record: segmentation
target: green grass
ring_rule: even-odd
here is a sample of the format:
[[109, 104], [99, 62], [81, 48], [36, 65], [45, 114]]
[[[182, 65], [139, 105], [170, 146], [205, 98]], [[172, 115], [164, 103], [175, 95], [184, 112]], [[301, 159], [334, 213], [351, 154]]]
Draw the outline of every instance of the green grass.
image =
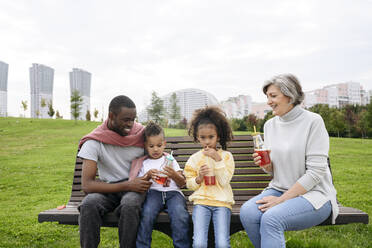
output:
[[[60, 225], [56, 223], [38, 223], [37, 216], [39, 212], [67, 203], [70, 195], [77, 145], [80, 138], [97, 126], [98, 122], [78, 122], [76, 126], [74, 121], [64, 120], [46, 120], [15, 118], [0, 118], [0, 247], [79, 247], [79, 235], [77, 226]], [[338, 194], [339, 201], [344, 205], [361, 209], [371, 216], [372, 212], [372, 140], [336, 138], [331, 138], [331, 145], [330, 154], [335, 184]], [[317, 227], [306, 230], [286, 233], [287, 247], [297, 248], [344, 247], [372, 247], [372, 229], [371, 224], [348, 224], [350, 225]], [[117, 228], [102, 228], [101, 237], [101, 247], [118, 247]], [[244, 232], [240, 232], [232, 236], [231, 241], [232, 247], [253, 247]], [[171, 239], [162, 233], [154, 232], [153, 237], [153, 247], [172, 247]], [[186, 135], [186, 130], [165, 129], [166, 135], [171, 136]]]

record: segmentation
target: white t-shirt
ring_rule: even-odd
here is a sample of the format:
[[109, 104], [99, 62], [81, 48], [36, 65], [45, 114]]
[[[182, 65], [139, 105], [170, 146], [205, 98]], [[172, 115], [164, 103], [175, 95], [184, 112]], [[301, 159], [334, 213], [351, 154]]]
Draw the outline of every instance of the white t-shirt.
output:
[[[138, 177], [144, 176], [149, 170], [154, 169], [160, 170], [161, 167], [165, 162], [166, 157], [164, 155], [158, 159], [153, 159], [149, 158], [145, 160], [144, 159], [143, 165], [138, 175]], [[150, 189], [156, 190], [164, 192], [169, 191], [177, 191], [182, 193], [180, 189], [174, 181], [171, 178], [169, 187], [163, 187], [163, 185], [157, 183], [151, 179], [152, 183]], [[175, 160], [173, 160], [172, 166], [175, 171], [180, 171], [181, 169], [179, 166], [178, 162]]]

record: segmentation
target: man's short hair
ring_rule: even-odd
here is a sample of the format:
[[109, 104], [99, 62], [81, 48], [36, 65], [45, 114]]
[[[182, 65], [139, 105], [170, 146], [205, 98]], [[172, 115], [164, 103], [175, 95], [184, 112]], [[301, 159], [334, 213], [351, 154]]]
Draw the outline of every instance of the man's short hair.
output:
[[114, 97], [111, 101], [109, 105], [109, 112], [111, 112], [115, 114], [116, 115], [120, 113], [122, 107], [132, 108], [136, 108], [136, 107], [133, 101], [128, 97], [124, 95], [121, 95]]

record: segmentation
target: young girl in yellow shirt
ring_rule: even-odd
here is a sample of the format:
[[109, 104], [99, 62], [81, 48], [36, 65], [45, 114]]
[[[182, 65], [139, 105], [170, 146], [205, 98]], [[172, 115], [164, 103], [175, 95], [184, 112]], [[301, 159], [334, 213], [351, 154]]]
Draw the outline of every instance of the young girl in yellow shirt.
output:
[[[188, 198], [194, 205], [192, 216], [194, 229], [193, 244], [193, 248], [207, 247], [208, 239], [208, 231], [211, 218], [214, 226], [215, 247], [230, 247], [230, 226], [231, 210], [234, 203], [233, 195], [230, 182], [233, 175], [235, 166], [232, 154], [226, 150], [228, 142], [232, 140], [232, 131], [224, 112], [217, 107], [207, 107], [195, 111], [191, 123], [189, 130], [189, 135], [192, 136], [195, 142], [200, 142], [202, 149], [191, 156], [186, 163], [184, 171], [187, 183], [187, 188], [196, 191]], [[218, 142], [222, 148], [217, 148]]]

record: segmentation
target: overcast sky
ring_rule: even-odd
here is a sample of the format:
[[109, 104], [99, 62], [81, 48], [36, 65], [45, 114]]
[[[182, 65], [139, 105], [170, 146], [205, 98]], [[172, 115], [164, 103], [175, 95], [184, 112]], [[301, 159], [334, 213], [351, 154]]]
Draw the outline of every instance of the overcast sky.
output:
[[372, 0], [316, 0], [222, 1], [186, 0], [118, 1], [74, 0], [0, 0], [0, 60], [9, 64], [8, 89], [8, 115], [17, 116], [22, 113], [21, 101], [26, 100], [30, 103], [29, 67], [35, 62], [55, 68], [53, 106], [65, 117], [69, 119], [69, 72], [75, 67], [92, 72], [91, 109], [97, 108], [101, 114], [103, 108], [106, 116], [109, 101], [116, 95], [125, 94], [132, 98], [140, 111], [150, 102], [151, 92], [155, 91], [161, 96], [173, 91], [186, 88], [198, 88], [210, 92], [219, 100], [225, 100], [229, 97], [244, 94], [251, 95], [254, 102], [264, 102], [265, 98], [261, 91], [261, 86], [264, 81], [277, 74], [291, 72], [299, 78], [305, 91], [323, 87], [328, 84], [352, 81], [359, 82], [367, 90], [372, 89]]

